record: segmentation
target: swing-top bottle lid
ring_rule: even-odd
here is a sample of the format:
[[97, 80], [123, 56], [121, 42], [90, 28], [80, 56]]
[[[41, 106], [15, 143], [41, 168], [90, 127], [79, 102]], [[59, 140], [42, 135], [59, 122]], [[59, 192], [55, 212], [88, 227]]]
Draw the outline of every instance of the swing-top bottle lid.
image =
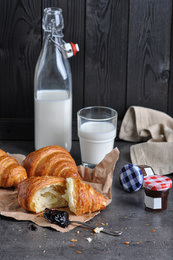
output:
[[73, 56], [78, 52], [79, 52], [79, 45], [77, 43], [75, 44], [71, 42], [69, 43], [64, 43], [64, 49], [66, 50], [66, 54], [67, 58], [69, 58]]
[[43, 18], [42, 22], [42, 26], [44, 31], [50, 33], [49, 38], [57, 47], [63, 51], [65, 57], [69, 58], [73, 56], [79, 51], [79, 47], [78, 44], [75, 44], [71, 42], [70, 43], [66, 43], [64, 40], [62, 44], [59, 44], [58, 40], [57, 42], [56, 40], [57, 36], [58, 37], [62, 38], [64, 36], [62, 32], [62, 30], [64, 27], [64, 22], [62, 13], [62, 9], [59, 8], [49, 7], [45, 9], [44, 10]]

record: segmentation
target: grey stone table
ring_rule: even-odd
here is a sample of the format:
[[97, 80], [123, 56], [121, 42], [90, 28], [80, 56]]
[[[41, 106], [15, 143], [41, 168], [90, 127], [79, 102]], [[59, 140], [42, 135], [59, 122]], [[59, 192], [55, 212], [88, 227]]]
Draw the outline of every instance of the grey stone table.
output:
[[[115, 168], [112, 189], [112, 202], [109, 206], [93, 219], [90, 222], [94, 225], [97, 223], [101, 227], [103, 222], [106, 228], [111, 228], [115, 230], [122, 230], [122, 236], [116, 237], [109, 236], [102, 233], [93, 235], [92, 231], [81, 227], [78, 227], [67, 233], [61, 233], [49, 228], [43, 228], [38, 226], [36, 231], [30, 229], [32, 223], [28, 221], [18, 221], [11, 218], [0, 216], [0, 259], [6, 260], [11, 259], [15, 260], [26, 259], [37, 260], [44, 259], [49, 260], [62, 259], [100, 259], [122, 259], [138, 259], [142, 260], [145, 259], [166, 260], [173, 259], [173, 187], [170, 191], [168, 201], [168, 208], [162, 212], [156, 213], [146, 211], [144, 205], [144, 190], [142, 189], [135, 193], [128, 193], [123, 190], [119, 182], [119, 171], [124, 165], [130, 162], [129, 152], [131, 143], [125, 142], [117, 142], [116, 145], [120, 152], [120, 157]], [[21, 153], [26, 155], [34, 150], [33, 142], [29, 141], [0, 141], [0, 148], [11, 153]], [[74, 141], [71, 153], [77, 164], [80, 164], [80, 153], [78, 141]], [[89, 236], [92, 240], [90, 243], [86, 240]], [[76, 239], [78, 242], [71, 242], [71, 239]], [[173, 174], [168, 176], [173, 180]]]

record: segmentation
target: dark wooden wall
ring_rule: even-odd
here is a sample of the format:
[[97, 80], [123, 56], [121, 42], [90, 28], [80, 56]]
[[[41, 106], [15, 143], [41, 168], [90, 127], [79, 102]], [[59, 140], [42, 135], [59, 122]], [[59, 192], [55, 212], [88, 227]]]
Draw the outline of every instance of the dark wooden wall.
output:
[[75, 126], [76, 113], [81, 107], [93, 105], [102, 105], [109, 106], [117, 110], [121, 121], [129, 106], [134, 105], [144, 106], [162, 111], [173, 117], [173, 30], [172, 17], [173, 13], [172, 0], [73, 0], [0, 0], [0, 139], [33, 139], [34, 127], [34, 120], [33, 83], [35, 66], [41, 49], [42, 41], [42, 33], [41, 22], [43, 9], [49, 6], [62, 7], [65, 25], [64, 32], [64, 41], [78, 43], [80, 47], [80, 52], [70, 60], [73, 78], [73, 117]]

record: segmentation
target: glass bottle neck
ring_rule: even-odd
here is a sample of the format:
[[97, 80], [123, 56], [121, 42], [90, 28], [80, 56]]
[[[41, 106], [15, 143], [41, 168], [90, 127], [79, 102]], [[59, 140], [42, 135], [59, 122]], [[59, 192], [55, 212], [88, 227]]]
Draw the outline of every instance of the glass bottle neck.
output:
[[48, 42], [49, 42], [55, 45], [56, 46], [60, 45], [60, 47], [63, 43], [63, 37], [60, 35], [53, 36], [49, 33], [51, 32], [44, 32], [43, 39], [43, 47], [45, 44], [46, 46]]

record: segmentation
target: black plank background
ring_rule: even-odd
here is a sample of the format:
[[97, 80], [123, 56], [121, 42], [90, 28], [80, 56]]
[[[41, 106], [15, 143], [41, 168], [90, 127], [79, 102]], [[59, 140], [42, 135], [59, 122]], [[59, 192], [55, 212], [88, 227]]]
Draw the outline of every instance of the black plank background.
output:
[[126, 111], [126, 88], [127, 66], [127, 51], [128, 9], [128, 1], [124, 0], [121, 1], [117, 0], [108, 0], [96, 1], [91, 0], [87, 1], [86, 16], [86, 34], [85, 77], [84, 106], [95, 105], [100, 105], [111, 106], [117, 110], [121, 119]]
[[144, 106], [162, 111], [173, 116], [173, 44], [173, 27], [172, 23], [173, 9], [171, 0], [73, 0], [0, 0], [0, 139], [33, 139], [34, 127], [34, 104], [33, 100], [35, 67], [42, 45], [42, 34], [41, 21], [44, 8], [53, 6], [62, 8], [64, 19], [64, 38], [66, 42], [79, 43], [80, 52], [70, 59], [73, 79], [73, 138], [76, 138], [76, 113], [81, 107], [92, 105], [102, 105], [109, 106], [117, 110], [121, 121], [128, 107], [132, 105]]
[[172, 1], [166, 0], [165, 1], [159, 0], [152, 1], [148, 0], [145, 1], [141, 0], [133, 0], [130, 4], [129, 34], [128, 68], [127, 89], [127, 106], [136, 105], [153, 108], [167, 112], [168, 98], [169, 88], [168, 84], [170, 65], [170, 39], [171, 27], [172, 5]]

